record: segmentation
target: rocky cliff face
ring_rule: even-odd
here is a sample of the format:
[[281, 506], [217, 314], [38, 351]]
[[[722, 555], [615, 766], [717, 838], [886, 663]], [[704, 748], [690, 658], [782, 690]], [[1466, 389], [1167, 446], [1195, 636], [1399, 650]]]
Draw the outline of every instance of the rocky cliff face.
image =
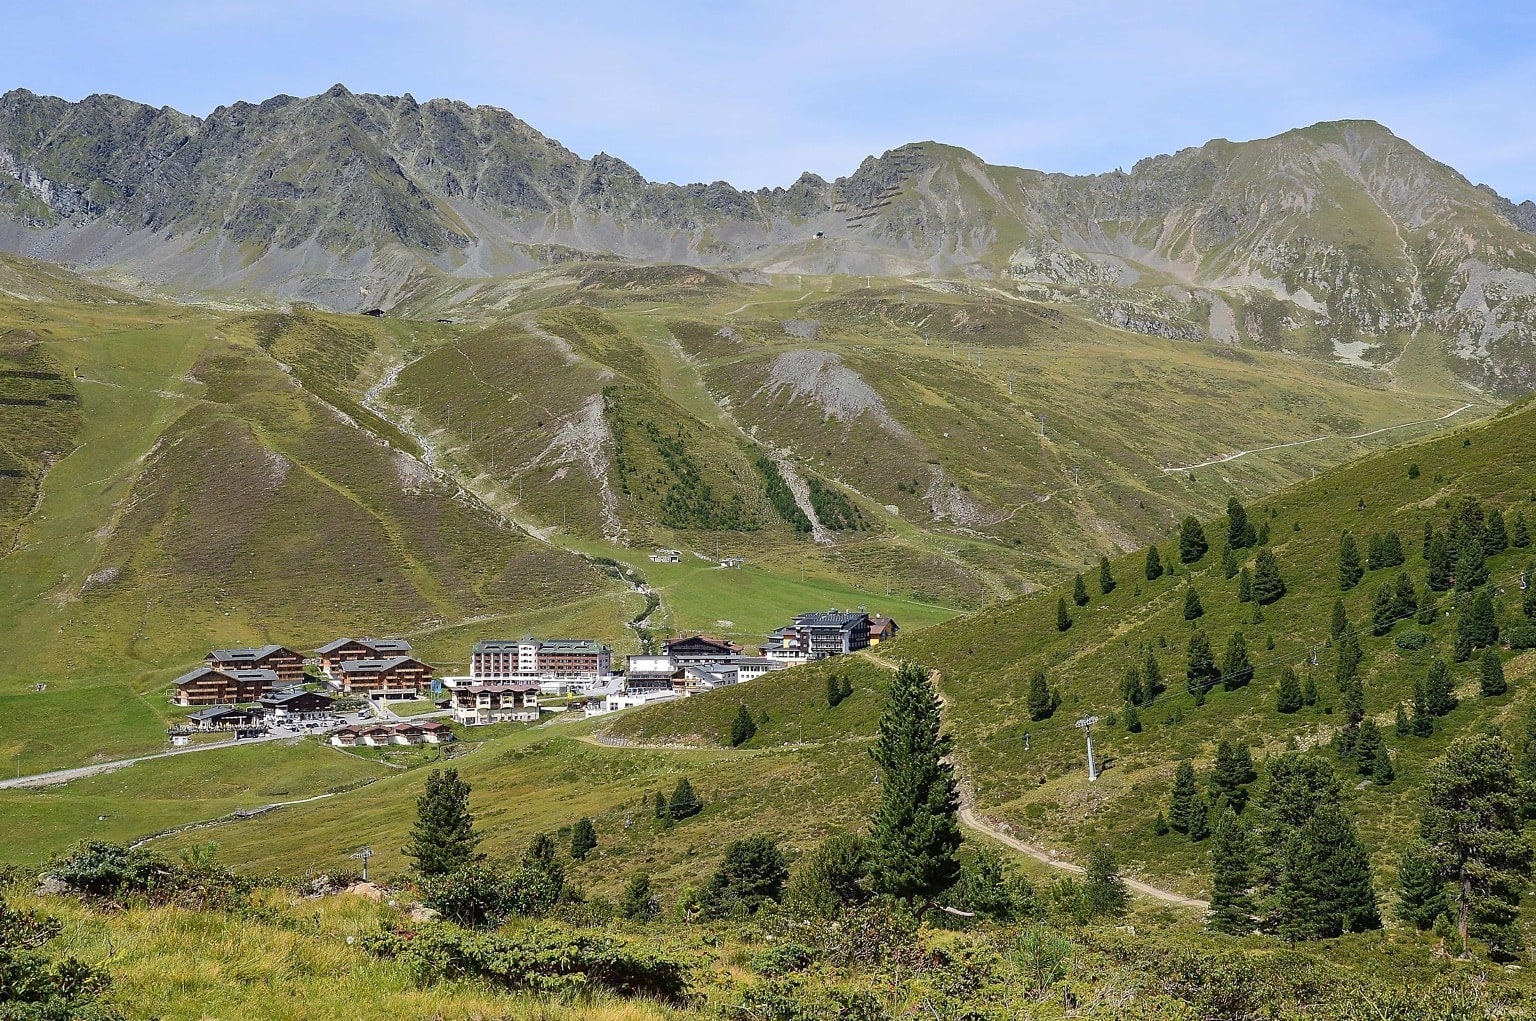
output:
[[1518, 205], [1471, 183], [1373, 122], [1332, 122], [1245, 144], [1222, 141], [1140, 161], [1130, 172], [1076, 177], [988, 165], [963, 149], [918, 142], [866, 160], [849, 176], [830, 182], [808, 173], [789, 187], [744, 192], [726, 184], [658, 185], [606, 153], [584, 160], [505, 111], [447, 101], [352, 94], [339, 85], [321, 95], [223, 107], [203, 119], [102, 95], [71, 103], [18, 90], [0, 97], [0, 249], [103, 270], [143, 285], [178, 293], [243, 293], [307, 299], [341, 310], [392, 304], [445, 276], [492, 277], [590, 256], [800, 273], [862, 273], [983, 278], [1036, 299], [1078, 301], [1112, 326], [1165, 335], [1295, 349], [1354, 360], [1388, 362], [1420, 333], [1443, 337], [1467, 374], [1488, 385], [1528, 389], [1536, 379], [1536, 204]]

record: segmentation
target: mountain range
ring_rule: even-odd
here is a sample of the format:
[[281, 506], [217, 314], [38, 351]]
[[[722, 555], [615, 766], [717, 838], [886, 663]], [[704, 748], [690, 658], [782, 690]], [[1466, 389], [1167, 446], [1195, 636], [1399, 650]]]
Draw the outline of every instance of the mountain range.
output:
[[444, 100], [353, 94], [339, 84], [321, 95], [222, 106], [203, 118], [99, 94], [73, 103], [16, 89], [0, 97], [0, 249], [94, 272], [116, 284], [182, 297], [301, 300], [336, 310], [444, 310], [444, 286], [596, 258], [712, 267], [752, 282], [767, 274], [859, 274], [973, 281], [1028, 299], [1075, 303], [1110, 326], [1163, 336], [1301, 352], [1363, 364], [1389, 365], [1419, 333], [1443, 338], [1463, 378], [1485, 388], [1520, 391], [1536, 380], [1536, 205], [1517, 204], [1467, 179], [1370, 120], [1328, 122], [1247, 143], [1221, 140], [1140, 161], [1128, 172], [1073, 176], [991, 165], [966, 150], [927, 141], [900, 146], [831, 182], [808, 172], [787, 187], [744, 191], [723, 182], [683, 185], [650, 182], [622, 160], [602, 153], [585, 160], [504, 110]]

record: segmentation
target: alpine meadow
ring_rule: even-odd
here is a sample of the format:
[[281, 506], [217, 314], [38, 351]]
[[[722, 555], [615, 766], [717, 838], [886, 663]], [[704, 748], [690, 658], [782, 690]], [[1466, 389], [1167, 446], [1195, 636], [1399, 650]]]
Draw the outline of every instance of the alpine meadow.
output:
[[1510, 1019], [1536, 1016], [1536, 205], [1503, 198], [1371, 120], [1328, 121], [1248, 142], [1216, 141], [1080, 176], [993, 165], [963, 148], [923, 140], [773, 188], [652, 182], [614, 155], [581, 156], [501, 108], [335, 87], [317, 95], [225, 104], [203, 117], [99, 93], [74, 102], [17, 89], [0, 96], [0, 926], [0, 1019], [265, 1018], [827, 1018]]

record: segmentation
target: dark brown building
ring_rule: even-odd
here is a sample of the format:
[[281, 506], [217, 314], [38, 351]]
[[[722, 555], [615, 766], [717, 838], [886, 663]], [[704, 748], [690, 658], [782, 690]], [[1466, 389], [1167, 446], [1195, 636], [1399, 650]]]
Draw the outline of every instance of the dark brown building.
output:
[[185, 674], [173, 681], [175, 688], [174, 702], [183, 706], [225, 706], [256, 701], [279, 683], [278, 675], [274, 671], [266, 669], [220, 669], [205, 665]]
[[222, 670], [261, 669], [271, 670], [277, 674], [280, 684], [300, 684], [304, 679], [303, 656], [279, 645], [266, 645], [261, 647], [224, 649], [211, 651], [206, 658], [207, 665]]

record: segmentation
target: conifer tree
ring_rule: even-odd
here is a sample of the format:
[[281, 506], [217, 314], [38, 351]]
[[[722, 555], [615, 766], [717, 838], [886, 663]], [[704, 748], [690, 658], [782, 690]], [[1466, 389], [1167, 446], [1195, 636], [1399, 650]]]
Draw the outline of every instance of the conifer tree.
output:
[[1364, 573], [1356, 541], [1350, 531], [1344, 531], [1341, 536], [1338, 558], [1338, 581], [1341, 591], [1349, 591], [1359, 583]]
[[1213, 877], [1211, 904], [1207, 925], [1214, 931], [1235, 935], [1240, 935], [1254, 931], [1256, 910], [1252, 895], [1254, 865], [1247, 826], [1228, 808], [1222, 812], [1215, 827], [1211, 853]]
[[1027, 707], [1032, 720], [1037, 721], [1049, 718], [1054, 712], [1058, 703], [1057, 695], [1048, 687], [1046, 672], [1042, 669], [1038, 669], [1032, 674], [1027, 699]]
[[841, 675], [839, 690], [839, 704], [853, 695], [853, 687], [850, 673]]
[[656, 898], [652, 891], [650, 874], [640, 870], [634, 874], [627, 883], [618, 907], [619, 913], [623, 918], [633, 921], [647, 921], [654, 918], [659, 912], [659, 906]]
[[1427, 585], [1431, 591], [1448, 591], [1453, 587], [1456, 570], [1456, 551], [1447, 532], [1435, 531], [1426, 554], [1427, 568]]
[[575, 824], [572, 830], [571, 845], [571, 857], [577, 861], [583, 861], [598, 846], [598, 839], [594, 824], [590, 818], [584, 817]]
[[1221, 681], [1225, 690], [1234, 691], [1244, 687], [1252, 681], [1254, 674], [1254, 668], [1248, 653], [1244, 636], [1241, 632], [1234, 632], [1230, 638], [1223, 658], [1221, 670]]
[[423, 792], [417, 799], [417, 820], [411, 832], [411, 842], [402, 852], [414, 860], [417, 873], [424, 878], [445, 876], [480, 858], [475, 849], [481, 838], [474, 828], [474, 820], [469, 808], [470, 785], [460, 778], [455, 767], [440, 771], [435, 769], [428, 775]]
[[1385, 556], [1384, 537], [1378, 533], [1372, 533], [1367, 542], [1366, 567], [1368, 571], [1378, 570], [1385, 566], [1384, 561]]
[[1192, 841], [1198, 843], [1210, 837], [1210, 805], [1202, 798], [1197, 797], [1191, 815], [1188, 835]]
[[1394, 734], [1398, 737], [1406, 737], [1412, 733], [1412, 726], [1406, 706], [1401, 701], [1396, 704], [1394, 724]]
[[1089, 597], [1083, 576], [1079, 573], [1074, 577], [1073, 594], [1073, 602], [1078, 606], [1086, 606], [1089, 601]]
[[1510, 542], [1504, 516], [1497, 508], [1488, 508], [1482, 539], [1483, 552], [1488, 556], [1495, 556], [1509, 548]]
[[1394, 602], [1394, 587], [1389, 583], [1384, 583], [1378, 587], [1374, 597], [1372, 607], [1372, 634], [1377, 637], [1385, 636], [1392, 630], [1396, 622]]
[[1187, 565], [1199, 562], [1207, 553], [1209, 546], [1205, 533], [1198, 519], [1191, 515], [1181, 521], [1179, 542], [1180, 560]]
[[1484, 697], [1495, 697], [1506, 693], [1507, 685], [1500, 655], [1497, 648], [1489, 648], [1483, 654], [1480, 664], [1480, 694]]
[[1418, 593], [1411, 578], [1407, 572], [1400, 572], [1394, 584], [1392, 602], [1392, 613], [1394, 621], [1406, 620], [1414, 616], [1419, 607]]
[[668, 802], [666, 796], [662, 792], [658, 791], [654, 794], [653, 805], [654, 814], [657, 819], [669, 821], [671, 819]]
[[1333, 938], [1347, 931], [1363, 931], [1381, 926], [1367, 852], [1359, 840], [1352, 820], [1336, 801], [1321, 804], [1309, 820], [1287, 841], [1283, 855], [1283, 871], [1276, 900], [1279, 935], [1291, 941]]
[[1187, 690], [1197, 698], [1197, 704], [1203, 704], [1204, 697], [1220, 679], [1221, 672], [1214, 660], [1209, 641], [1204, 632], [1196, 631], [1190, 638], [1187, 656], [1186, 676]]
[[1520, 948], [1520, 938], [1516, 923], [1521, 895], [1531, 876], [1532, 850], [1524, 835], [1520, 809], [1521, 785], [1509, 747], [1500, 736], [1476, 733], [1454, 740], [1444, 758], [1430, 767], [1426, 780], [1426, 803], [1420, 832], [1452, 890], [1451, 910], [1464, 954], [1470, 953], [1470, 938], [1486, 939], [1497, 956], [1504, 956]]
[[1144, 704], [1146, 698], [1141, 671], [1134, 664], [1127, 669], [1122, 685], [1122, 692], [1124, 700], [1128, 705], [1137, 706]]
[[1250, 548], [1256, 543], [1256, 533], [1243, 505], [1234, 497], [1230, 499], [1227, 507], [1228, 517], [1227, 546], [1233, 550]]
[[1430, 929], [1441, 916], [1447, 914], [1449, 907], [1442, 861], [1422, 840], [1416, 840], [1403, 853], [1398, 868], [1399, 898], [1396, 912], [1399, 919], [1422, 931]]
[[1515, 515], [1510, 541], [1512, 547], [1520, 549], [1528, 548], [1532, 543], [1527, 521], [1523, 512], [1517, 511]]
[[1358, 773], [1363, 776], [1370, 776], [1374, 769], [1378, 755], [1383, 754], [1382, 739], [1379, 728], [1373, 719], [1366, 718], [1359, 722], [1355, 741], [1354, 754]]
[[1454, 693], [1454, 686], [1449, 667], [1443, 660], [1436, 658], [1431, 662], [1424, 684], [1427, 706], [1431, 715], [1436, 717], [1445, 716], [1456, 708], [1458, 701]]
[[1427, 737], [1432, 735], [1434, 730], [1434, 715], [1431, 711], [1423, 680], [1415, 680], [1414, 685], [1411, 720], [1411, 733], [1418, 737]]
[[1240, 742], [1222, 740], [1219, 744], [1213, 771], [1210, 781], [1211, 802], [1219, 805], [1224, 801], [1235, 813], [1242, 814], [1249, 798], [1247, 786], [1257, 778], [1249, 748]]
[[1286, 586], [1280, 573], [1277, 561], [1271, 550], [1266, 547], [1259, 550], [1255, 563], [1253, 589], [1255, 601], [1260, 605], [1268, 605], [1283, 597], [1286, 592]]
[[1233, 549], [1228, 545], [1224, 545], [1222, 550], [1221, 563], [1224, 578], [1231, 579], [1238, 573], [1239, 563]]
[[674, 821], [681, 821], [698, 814], [702, 811], [703, 804], [694, 791], [688, 780], [684, 778], [680, 778], [674, 790], [668, 805], [668, 817]]
[[1336, 660], [1335, 681], [1341, 692], [1347, 690], [1356, 678], [1363, 654], [1357, 638], [1352, 630], [1345, 633], [1336, 648]]
[[1200, 803], [1198, 787], [1192, 763], [1183, 759], [1176, 768], [1167, 820], [1171, 828], [1180, 833], [1189, 834], [1193, 820], [1197, 813], [1203, 814], [1205, 808]]
[[1150, 546], [1146, 554], [1145, 575], [1148, 581], [1159, 579], [1165, 571], [1156, 545]]
[[1073, 622], [1068, 612], [1065, 597], [1060, 597], [1057, 604], [1056, 619], [1056, 625], [1058, 630], [1063, 632], [1067, 630], [1071, 627]]
[[731, 747], [737, 747], [749, 740], [755, 735], [757, 728], [756, 723], [745, 704], [740, 704], [731, 728]]
[[1405, 563], [1405, 555], [1401, 537], [1395, 530], [1390, 530], [1382, 535], [1380, 555], [1380, 567], [1387, 568], [1400, 566]]
[[877, 891], [926, 907], [955, 882], [960, 870], [956, 852], [962, 840], [958, 820], [959, 798], [951, 766], [945, 760], [950, 750], [950, 739], [940, 731], [940, 704], [925, 667], [904, 662], [890, 685], [881, 717], [878, 736], [870, 752], [881, 769], [880, 802], [872, 821], [870, 844], [871, 871]]
[[1106, 556], [1101, 556], [1099, 567], [1099, 585], [1101, 594], [1107, 596], [1115, 589], [1116, 583], [1111, 570], [1110, 562]]
[[1268, 545], [1270, 541], [1270, 526], [1268, 521], [1261, 523], [1255, 538], [1255, 543], [1260, 546]]
[[1127, 703], [1125, 707], [1124, 717], [1127, 733], [1141, 733], [1142, 727], [1138, 710], [1134, 703]]
[[1455, 588], [1458, 593], [1470, 592], [1486, 583], [1489, 577], [1483, 548], [1480, 540], [1469, 535], [1465, 537], [1458, 547], [1455, 564]]
[[1276, 703], [1276, 708], [1279, 713], [1286, 714], [1291, 714], [1300, 710], [1303, 705], [1303, 698], [1300, 684], [1293, 668], [1287, 666], [1282, 669]]
[[1387, 787], [1395, 781], [1395, 771], [1389, 750], [1384, 744], [1376, 753], [1370, 778], [1373, 784], [1378, 787]]
[[1204, 612], [1202, 604], [1197, 591], [1192, 585], [1188, 585], [1185, 590], [1184, 609], [1184, 619], [1193, 620], [1203, 616]]
[[1333, 606], [1330, 629], [1330, 640], [1335, 643], [1341, 640], [1350, 629], [1350, 624], [1343, 599], [1336, 599]]
[[1160, 809], [1154, 821], [1154, 833], [1158, 836], [1165, 836], [1170, 830], [1170, 826], [1165, 815]]
[[842, 701], [840, 680], [835, 673], [829, 673], [826, 678], [826, 698], [829, 708], [836, 708]]
[[1435, 532], [1432, 521], [1426, 520], [1424, 524], [1421, 551], [1421, 556], [1427, 561], [1430, 557], [1432, 544]]
[[1090, 916], [1118, 918], [1124, 915], [1128, 909], [1130, 897], [1125, 883], [1119, 872], [1118, 865], [1109, 846], [1101, 844], [1091, 852], [1085, 869], [1082, 885], [1082, 895]]
[[1167, 689], [1158, 661], [1152, 651], [1148, 648], [1143, 668], [1145, 698], [1149, 702]]
[[1302, 692], [1303, 703], [1307, 706], [1317, 706], [1319, 697], [1314, 678], [1309, 672], [1303, 685]]
[[1253, 590], [1253, 575], [1245, 565], [1239, 573], [1238, 594], [1238, 601], [1244, 603], [1252, 602], [1254, 597]]

